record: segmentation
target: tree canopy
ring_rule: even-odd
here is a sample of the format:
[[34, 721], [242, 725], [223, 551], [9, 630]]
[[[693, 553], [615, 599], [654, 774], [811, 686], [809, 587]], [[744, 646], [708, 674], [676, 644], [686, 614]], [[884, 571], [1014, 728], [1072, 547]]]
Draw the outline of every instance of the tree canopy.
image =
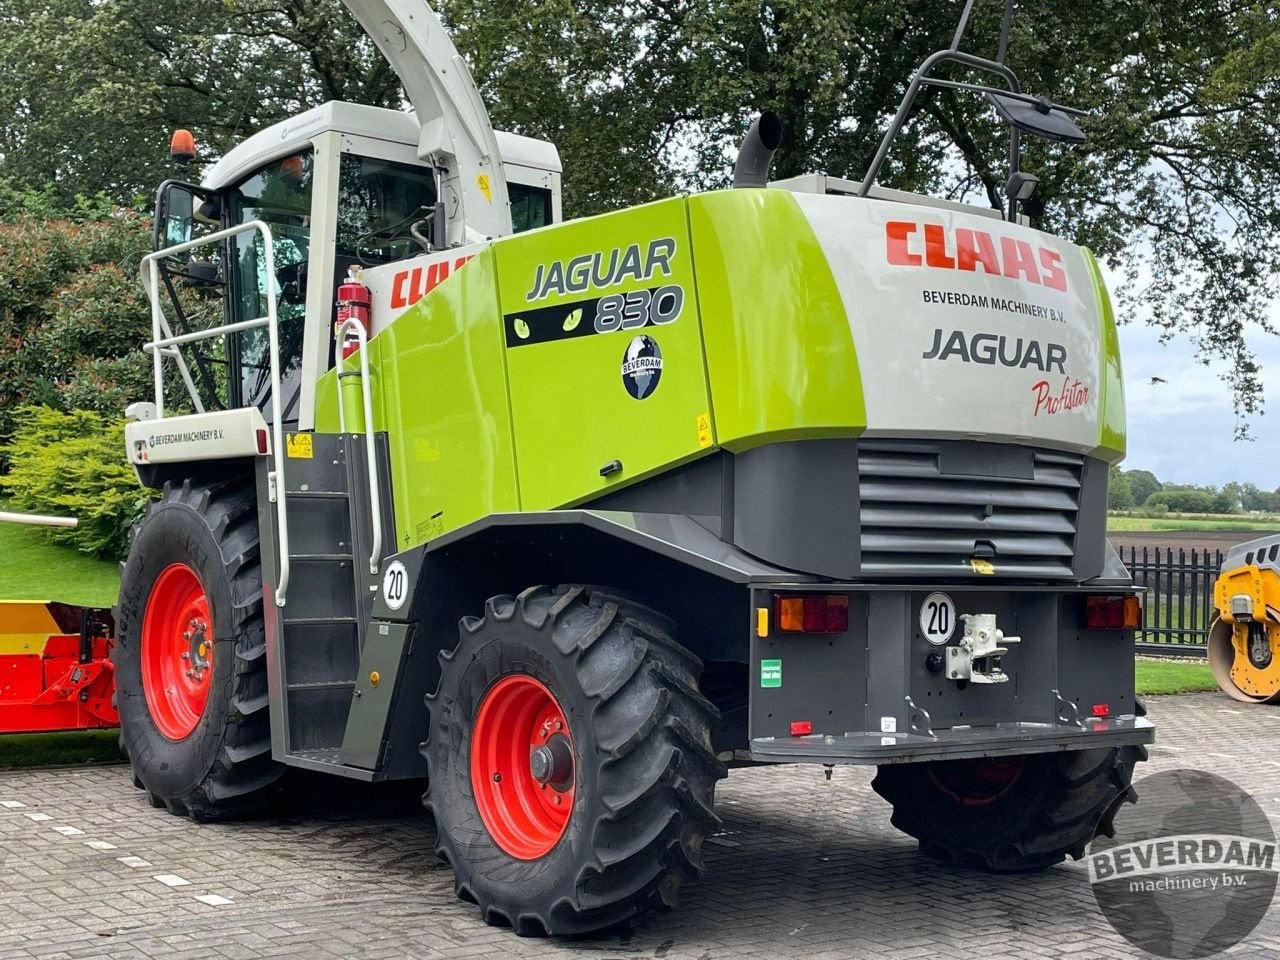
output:
[[[1027, 90], [1086, 109], [1089, 144], [1079, 149], [1028, 141], [1025, 165], [1044, 183], [1038, 225], [1088, 246], [1131, 279], [1119, 293], [1123, 316], [1151, 322], [1166, 335], [1190, 334], [1202, 361], [1225, 361], [1225, 378], [1243, 422], [1261, 409], [1261, 372], [1245, 338], [1250, 329], [1275, 333], [1269, 318], [1280, 272], [1280, 15], [1273, 3], [1226, 0], [1056, 2], [1025, 0], [1018, 8], [1008, 60]], [[440, 0], [438, 7], [478, 80], [498, 127], [554, 140], [565, 162], [566, 212], [577, 216], [633, 204], [681, 190], [725, 186], [734, 146], [759, 108], [778, 111], [787, 137], [774, 169], [778, 178], [813, 171], [860, 179], [914, 68], [929, 52], [949, 44], [961, 4], [955, 0], [660, 0], [628, 4], [585, 0]], [[400, 107], [399, 82], [337, 0], [198, 0], [160, 4], [135, 0], [0, 0], [0, 214], [13, 191], [45, 190], [53, 203], [98, 193], [130, 205], [172, 172], [166, 149], [168, 132], [178, 125], [193, 127], [206, 150], [218, 153], [257, 129], [330, 98]], [[884, 184], [985, 202], [1001, 194], [1006, 133], [985, 100], [944, 88], [928, 88], [881, 176]], [[996, 52], [1002, 4], [979, 1], [964, 47], [988, 57]]]

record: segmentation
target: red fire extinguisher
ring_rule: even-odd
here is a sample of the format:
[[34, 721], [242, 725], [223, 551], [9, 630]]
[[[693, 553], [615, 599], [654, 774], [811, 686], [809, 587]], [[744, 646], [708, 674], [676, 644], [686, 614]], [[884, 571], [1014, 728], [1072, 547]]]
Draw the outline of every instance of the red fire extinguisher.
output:
[[[370, 315], [371, 293], [368, 287], [361, 283], [356, 267], [352, 264], [349, 268], [347, 280], [339, 286], [337, 294], [337, 320], [335, 326], [335, 336], [346, 320], [353, 319], [359, 323], [367, 337], [370, 332]], [[349, 329], [341, 345], [341, 357], [344, 361], [359, 349], [359, 341], [354, 331]]]

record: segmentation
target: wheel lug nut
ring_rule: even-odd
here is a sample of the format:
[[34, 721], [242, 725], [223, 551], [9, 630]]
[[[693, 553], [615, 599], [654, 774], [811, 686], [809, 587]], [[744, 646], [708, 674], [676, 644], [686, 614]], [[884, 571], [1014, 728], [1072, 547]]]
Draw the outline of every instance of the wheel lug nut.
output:
[[502, 779], [501, 773], [493, 773], [493, 781], [496, 783], [500, 783]]
[[561, 796], [557, 794], [552, 797], [554, 805], [559, 805], [563, 802]]
[[190, 659], [190, 654], [187, 652], [182, 652], [181, 657], [184, 661]]

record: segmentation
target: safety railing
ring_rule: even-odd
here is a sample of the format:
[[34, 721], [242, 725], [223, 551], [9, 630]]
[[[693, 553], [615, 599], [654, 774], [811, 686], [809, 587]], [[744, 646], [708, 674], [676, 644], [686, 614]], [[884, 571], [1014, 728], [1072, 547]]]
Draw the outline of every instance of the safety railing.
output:
[[359, 371], [339, 369], [339, 424], [341, 433], [346, 433], [345, 405], [342, 395], [342, 380], [354, 377], [360, 378], [362, 405], [364, 422], [363, 427], [368, 477], [372, 539], [372, 546], [369, 564], [371, 574], [377, 575], [382, 552], [382, 529], [379, 479], [376, 454], [376, 441], [373, 421], [372, 400], [366, 333], [362, 322], [354, 317], [343, 322], [336, 333], [335, 342], [340, 346], [345, 343], [349, 331], [354, 333], [358, 347]]
[[273, 239], [270, 227], [260, 220], [256, 220], [155, 252], [144, 257], [141, 266], [142, 279], [151, 303], [153, 340], [143, 348], [153, 356], [156, 418], [165, 418], [164, 358], [174, 359], [197, 413], [204, 413], [204, 407], [180, 349], [182, 345], [260, 328], [267, 329], [273, 415], [271, 424], [273, 468], [268, 475], [269, 497], [276, 507], [279, 566], [275, 596], [276, 606], [285, 607], [290, 573], [289, 548], [284, 467], [284, 436], [276, 290], [271, 282], [266, 283], [267, 312], [265, 316], [175, 336], [165, 317], [160, 297], [160, 261], [201, 247], [214, 245], [240, 234], [257, 231], [262, 236], [265, 277], [275, 278]]

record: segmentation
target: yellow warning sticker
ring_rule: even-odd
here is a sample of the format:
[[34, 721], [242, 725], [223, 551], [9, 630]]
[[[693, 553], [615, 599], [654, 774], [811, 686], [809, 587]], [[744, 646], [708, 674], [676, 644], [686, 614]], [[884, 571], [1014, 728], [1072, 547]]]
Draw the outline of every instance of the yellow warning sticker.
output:
[[489, 202], [493, 203], [491, 183], [488, 175], [482, 174], [478, 174], [476, 180], [477, 184], [479, 188]]
[[703, 449], [712, 445], [713, 441], [712, 428], [709, 413], [705, 412], [696, 417], [696, 423], [699, 449]]
[[991, 576], [996, 574], [995, 566], [990, 562], [986, 560], [977, 558], [971, 558], [969, 562], [973, 572], [982, 575]]
[[286, 440], [286, 447], [287, 457], [297, 459], [313, 459], [313, 437], [310, 433], [288, 434]]

